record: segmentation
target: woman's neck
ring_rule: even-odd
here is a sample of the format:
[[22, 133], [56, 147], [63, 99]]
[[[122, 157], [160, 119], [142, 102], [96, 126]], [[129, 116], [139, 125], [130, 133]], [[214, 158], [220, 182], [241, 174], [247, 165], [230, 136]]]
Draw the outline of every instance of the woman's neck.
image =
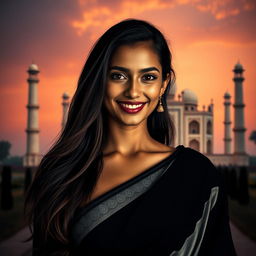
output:
[[123, 156], [129, 156], [134, 155], [139, 152], [149, 151], [156, 142], [149, 134], [147, 127], [146, 120], [138, 125], [124, 125], [112, 120], [113, 121], [109, 120], [108, 136], [105, 148], [103, 150], [103, 154], [106, 155], [117, 153]]

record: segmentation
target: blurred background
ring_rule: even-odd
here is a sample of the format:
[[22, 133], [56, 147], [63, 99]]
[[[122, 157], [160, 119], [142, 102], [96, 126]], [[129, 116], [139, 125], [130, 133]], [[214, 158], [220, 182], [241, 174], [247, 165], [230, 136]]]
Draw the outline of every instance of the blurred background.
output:
[[255, 255], [256, 249], [256, 86], [256, 2], [252, 0], [112, 0], [52, 0], [33, 1], [5, 0], [0, 3], [1, 36], [0, 45], [0, 175], [1, 186], [0, 197], [1, 202], [0, 217], [0, 255], [31, 255], [31, 243], [22, 243], [19, 241], [30, 233], [23, 217], [24, 192], [30, 183], [34, 172], [41, 158], [45, 154], [59, 134], [65, 122], [69, 105], [76, 88], [79, 76], [89, 52], [98, 37], [114, 24], [126, 18], [136, 18], [149, 21], [162, 31], [168, 41], [173, 57], [173, 64], [177, 78], [168, 97], [168, 106], [169, 112], [176, 126], [175, 146], [181, 144], [193, 148], [208, 156], [224, 176], [229, 196], [230, 222], [233, 237], [238, 255]]

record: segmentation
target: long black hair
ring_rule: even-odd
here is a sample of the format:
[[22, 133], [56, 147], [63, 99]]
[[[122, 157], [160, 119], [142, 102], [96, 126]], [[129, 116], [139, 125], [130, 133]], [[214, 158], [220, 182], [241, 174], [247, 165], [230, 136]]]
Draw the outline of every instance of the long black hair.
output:
[[149, 134], [156, 140], [167, 145], [172, 144], [174, 136], [173, 124], [168, 113], [166, 99], [171, 85], [175, 79], [175, 75], [172, 65], [172, 56], [165, 38], [161, 32], [151, 24], [142, 20], [128, 19], [113, 26], [100, 37], [89, 54], [78, 81], [78, 85], [70, 105], [66, 125], [50, 149], [43, 157], [34, 176], [33, 181], [26, 194], [24, 211], [31, 230], [33, 224], [33, 231], [34, 245], [42, 255], [50, 255], [46, 250], [48, 241], [55, 241], [59, 246], [55, 248], [59, 255], [69, 255], [70, 249], [70, 230], [74, 214], [77, 208], [91, 196], [103, 166], [103, 149], [108, 132], [106, 120], [106, 111], [103, 105], [108, 67], [112, 55], [119, 46], [131, 44], [142, 41], [151, 41], [153, 48], [157, 54], [162, 67], [163, 81], [169, 75], [171, 79], [162, 97], [164, 112], [153, 111], [147, 119]]

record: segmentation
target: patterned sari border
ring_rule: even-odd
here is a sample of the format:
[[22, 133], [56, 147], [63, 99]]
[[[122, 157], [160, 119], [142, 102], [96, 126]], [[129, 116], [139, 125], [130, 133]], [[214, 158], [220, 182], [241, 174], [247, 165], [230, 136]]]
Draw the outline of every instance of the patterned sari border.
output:
[[157, 180], [161, 178], [163, 174], [167, 171], [174, 161], [175, 157], [168, 165], [167, 167], [162, 167], [151, 174], [143, 178], [137, 182], [126, 188], [118, 192], [99, 204], [92, 208], [79, 218], [75, 224], [72, 230], [72, 236], [75, 246], [78, 246], [85, 237], [95, 228], [104, 221], [110, 217], [115, 213], [123, 208], [140, 196], [150, 189], [154, 185]]

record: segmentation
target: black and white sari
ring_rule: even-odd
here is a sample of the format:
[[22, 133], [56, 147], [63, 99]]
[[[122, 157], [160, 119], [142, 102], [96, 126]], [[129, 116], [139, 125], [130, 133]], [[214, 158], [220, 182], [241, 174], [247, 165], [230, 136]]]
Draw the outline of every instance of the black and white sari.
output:
[[74, 217], [71, 235], [74, 248], [73, 255], [118, 255], [191, 256], [236, 256], [230, 230], [228, 210], [228, 203], [224, 185], [221, 176], [209, 159], [202, 154], [192, 149], [179, 145], [174, 153], [135, 177], [123, 183], [104, 194], [93, 200], [87, 205], [78, 209]]

